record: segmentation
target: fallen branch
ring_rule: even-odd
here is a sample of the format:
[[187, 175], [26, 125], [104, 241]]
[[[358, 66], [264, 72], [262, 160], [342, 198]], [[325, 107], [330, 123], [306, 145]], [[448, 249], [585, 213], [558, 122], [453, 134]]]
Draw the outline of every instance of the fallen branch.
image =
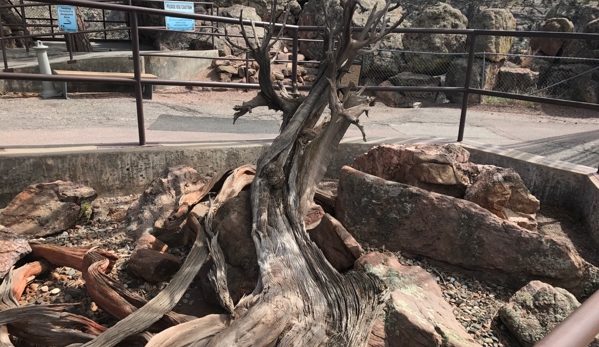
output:
[[206, 236], [204, 231], [195, 217], [191, 213], [188, 217], [188, 223], [197, 236], [192, 248], [182, 267], [173, 278], [166, 288], [161, 292], [147, 304], [120, 321], [93, 340], [83, 345], [86, 347], [112, 347], [122, 341], [127, 337], [141, 332], [147, 329], [164, 315], [173, 309], [181, 298], [201, 267], [207, 261], [209, 254], [206, 242]]
[[[50, 263], [56, 266], [64, 266], [72, 268], [82, 272], [84, 271], [83, 259], [85, 255], [91, 247], [64, 247], [51, 245], [41, 244], [30, 242], [30, 245], [32, 249], [31, 256], [35, 258], [44, 258]], [[115, 263], [118, 258], [118, 256], [113, 253], [106, 251], [97, 249], [96, 252], [100, 254], [110, 262], [107, 267], [107, 271], [110, 272]]]
[[20, 299], [25, 289], [35, 278], [35, 277], [43, 273], [50, 271], [51, 267], [49, 263], [43, 260], [28, 263], [18, 268], [13, 272], [12, 287], [12, 294], [17, 301]]
[[169, 328], [154, 336], [145, 347], [184, 347], [188, 346], [201, 347], [206, 345], [211, 339], [215, 335], [222, 331], [229, 325], [230, 321], [229, 315], [222, 315], [213, 314]]

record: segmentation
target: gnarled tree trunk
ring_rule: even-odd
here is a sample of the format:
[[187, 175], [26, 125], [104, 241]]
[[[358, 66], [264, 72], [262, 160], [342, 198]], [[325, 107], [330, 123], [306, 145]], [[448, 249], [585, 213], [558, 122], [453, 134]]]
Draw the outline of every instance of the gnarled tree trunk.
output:
[[[92, 52], [93, 48], [89, 39], [86, 33], [75, 33], [69, 34], [72, 38], [66, 40], [67, 44], [73, 52]], [[76, 10], [76, 12], [78, 31], [85, 31], [86, 27], [82, 10], [78, 7]]]
[[[270, 48], [276, 39], [274, 22], [268, 29], [262, 42], [243, 31], [248, 49], [260, 65], [260, 93], [251, 101], [235, 107], [235, 120], [259, 105], [284, 112], [281, 133], [259, 159], [251, 187], [252, 231], [260, 272], [258, 283], [254, 291], [234, 305], [228, 293], [223, 255], [211, 228], [213, 212], [224, 201], [222, 197], [231, 183], [225, 183], [202, 227], [192, 214], [188, 214], [188, 224], [198, 237], [186, 262], [166, 289], [145, 306], [134, 312], [85, 346], [113, 346], [126, 336], [145, 330], [171, 308], [182, 295], [181, 288], [186, 283], [181, 274], [200, 267], [189, 263], [192, 257], [205, 262], [206, 256], [197, 257], [208, 249], [216, 265], [210, 279], [219, 295], [222, 306], [230, 312], [229, 316], [211, 315], [172, 327], [151, 339], [148, 345], [154, 347], [169, 340], [169, 346], [234, 346], [238, 347], [281, 346], [365, 346], [371, 329], [387, 298], [387, 287], [377, 276], [358, 271], [341, 274], [330, 265], [319, 248], [310, 240], [303, 221], [315, 194], [317, 184], [323, 177], [335, 150], [349, 126], [353, 123], [364, 132], [357, 118], [367, 111], [373, 99], [351, 91], [351, 86], [339, 86], [340, 80], [359, 54], [365, 54], [382, 38], [402, 22], [387, 26], [387, 12], [393, 9], [389, 0], [383, 9], [373, 8], [364, 29], [354, 33], [350, 21], [358, 7], [364, 9], [358, 0], [346, 0], [343, 4], [343, 17], [340, 21], [329, 17], [326, 24], [325, 59], [321, 65], [316, 82], [307, 96], [287, 92], [282, 85], [278, 93], [270, 82]], [[331, 116], [321, 120], [322, 111], [328, 105]], [[193, 203], [185, 205], [184, 212], [192, 209]], [[172, 217], [181, 218], [181, 208]]]

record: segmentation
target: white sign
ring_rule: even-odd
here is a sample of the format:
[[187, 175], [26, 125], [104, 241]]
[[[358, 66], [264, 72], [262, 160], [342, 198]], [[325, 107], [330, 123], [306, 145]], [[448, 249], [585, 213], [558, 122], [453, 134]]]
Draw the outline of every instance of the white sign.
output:
[[76, 8], [75, 6], [61, 5], [57, 5], [58, 21], [60, 31], [71, 32], [77, 32], [78, 30], [77, 23]]
[[[168, 30], [187, 31], [195, 31], [195, 19], [190, 19], [174, 17], [170, 17], [166, 16], [166, 26]], [[185, 13], [195, 13], [194, 9], [194, 5], [192, 2], [172, 1], [164, 1], [164, 9], [169, 11]]]

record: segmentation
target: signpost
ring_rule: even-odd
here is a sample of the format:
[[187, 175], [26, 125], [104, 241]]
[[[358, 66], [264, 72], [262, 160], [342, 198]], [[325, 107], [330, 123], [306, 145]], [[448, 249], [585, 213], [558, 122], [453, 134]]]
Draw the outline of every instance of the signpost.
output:
[[[172, 17], [166, 16], [166, 27], [168, 30], [187, 31], [195, 31], [195, 20], [191, 19]], [[164, 9], [168, 11], [178, 12], [185, 13], [195, 13], [194, 9], [194, 5], [192, 2], [172, 1], [164, 1]]]
[[76, 10], [76, 6], [62, 5], [57, 5], [58, 21], [59, 29], [63, 31], [73, 33], [78, 31], [77, 23]]

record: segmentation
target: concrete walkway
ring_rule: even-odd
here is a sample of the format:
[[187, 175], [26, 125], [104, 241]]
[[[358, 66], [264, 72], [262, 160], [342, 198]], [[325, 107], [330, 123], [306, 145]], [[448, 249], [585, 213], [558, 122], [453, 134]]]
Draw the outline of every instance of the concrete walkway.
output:
[[[0, 151], [9, 152], [21, 147], [39, 147], [99, 145], [103, 147], [124, 146], [135, 146], [138, 140], [135, 100], [128, 95], [106, 94], [96, 95], [78, 95], [69, 100], [41, 100], [37, 98], [0, 97]], [[474, 107], [469, 110], [465, 135], [466, 140], [525, 152], [596, 168], [599, 163], [599, 114], [589, 112], [565, 110], [547, 105], [540, 109]], [[250, 98], [255, 92], [201, 92], [181, 89], [155, 93], [154, 101], [144, 101], [146, 137], [149, 144], [174, 144], [218, 141], [271, 140], [277, 135], [280, 123], [279, 115], [266, 109], [258, 109], [232, 124], [232, 106]], [[377, 104], [370, 113], [370, 118], [362, 117], [369, 138], [442, 138], [454, 141], [457, 137], [460, 112], [459, 108], [441, 107], [410, 109], [394, 109]], [[361, 136], [356, 127], [351, 127], [346, 136], [352, 138]]]

